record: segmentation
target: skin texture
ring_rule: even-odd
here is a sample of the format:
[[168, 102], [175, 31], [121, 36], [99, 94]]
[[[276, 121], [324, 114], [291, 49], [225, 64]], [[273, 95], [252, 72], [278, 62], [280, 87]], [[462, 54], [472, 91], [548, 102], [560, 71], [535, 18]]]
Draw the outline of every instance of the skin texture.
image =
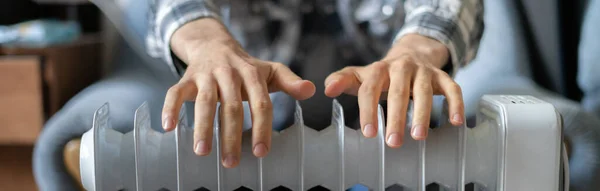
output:
[[325, 94], [330, 97], [335, 97], [343, 93], [358, 96], [361, 127], [364, 137], [375, 137], [377, 133], [377, 104], [380, 99], [388, 99], [388, 112], [386, 128], [386, 142], [389, 147], [396, 148], [402, 146], [409, 98], [413, 98], [415, 107], [414, 114], [412, 121], [411, 136], [416, 140], [424, 140], [427, 136], [431, 111], [433, 95], [445, 95], [449, 101], [450, 122], [455, 125], [462, 125], [464, 116], [464, 108], [461, 90], [458, 84], [454, 82], [448, 74], [440, 69], [448, 62], [449, 56], [447, 48], [439, 41], [415, 34], [409, 34], [398, 40], [392, 47], [384, 58], [379, 61], [363, 67], [347, 67], [330, 75], [325, 82], [326, 86]]
[[[173, 51], [188, 67], [185, 73], [178, 83], [171, 87], [167, 93], [163, 110], [163, 128], [167, 131], [174, 130], [179, 111], [184, 101], [195, 101], [194, 132], [194, 152], [199, 156], [209, 155], [212, 147], [213, 123], [217, 102], [221, 103], [221, 129], [222, 163], [227, 168], [238, 166], [241, 152], [243, 113], [242, 101], [249, 101], [252, 115], [252, 134], [253, 154], [259, 158], [267, 155], [271, 146], [272, 105], [268, 93], [282, 91], [299, 100], [309, 99], [315, 92], [315, 86], [312, 82], [302, 79], [283, 64], [260, 60], [247, 54], [219, 21], [209, 18], [205, 18], [188, 23], [175, 32], [170, 42]], [[360, 117], [363, 134], [367, 137], [374, 137], [377, 131], [376, 114], [377, 103], [381, 99], [388, 99], [388, 123], [386, 129], [387, 144], [391, 147], [401, 147], [405, 118], [409, 97], [413, 98], [415, 106], [414, 124], [412, 137], [418, 140], [426, 139], [433, 94], [444, 94], [449, 99], [451, 118], [451, 122], [456, 125], [462, 124], [464, 109], [460, 87], [444, 72], [439, 69], [448, 61], [448, 51], [444, 45], [437, 41], [426, 37], [412, 34], [399, 39], [382, 60], [364, 67], [347, 67], [330, 75], [326, 80], [326, 95], [333, 98], [343, 93], [359, 96]]]

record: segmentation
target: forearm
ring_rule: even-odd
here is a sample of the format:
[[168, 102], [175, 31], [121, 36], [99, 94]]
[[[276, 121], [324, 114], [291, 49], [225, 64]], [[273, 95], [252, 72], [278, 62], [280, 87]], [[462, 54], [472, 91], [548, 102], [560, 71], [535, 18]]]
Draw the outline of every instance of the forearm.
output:
[[483, 20], [483, 2], [480, 0], [432, 0], [428, 1], [418, 0], [408, 0], [405, 2], [406, 18], [405, 23], [403, 27], [397, 35], [395, 39], [396, 43], [400, 39], [408, 34], [417, 34], [435, 39], [442, 43], [447, 47], [453, 67], [453, 73], [460, 67], [465, 65], [475, 57], [484, 27]]
[[176, 30], [188, 23], [199, 19], [208, 17], [217, 20], [221, 19], [217, 5], [211, 0], [148, 0], [150, 9], [148, 19], [149, 24], [148, 30], [148, 34], [146, 37], [146, 46], [148, 54], [153, 57], [161, 59], [171, 66], [173, 72], [178, 73], [175, 64], [176, 59], [172, 58], [172, 50], [171, 43], [172, 37]]
[[190, 22], [185, 24], [178, 29], [174, 32], [170, 41], [170, 45], [171, 49], [175, 55], [181, 59], [184, 63], [188, 64], [191, 54], [187, 52], [194, 47], [202, 46], [212, 42], [228, 44], [226, 43], [236, 43], [232, 36], [230, 34], [225, 26], [219, 20], [212, 18], [202, 18]]

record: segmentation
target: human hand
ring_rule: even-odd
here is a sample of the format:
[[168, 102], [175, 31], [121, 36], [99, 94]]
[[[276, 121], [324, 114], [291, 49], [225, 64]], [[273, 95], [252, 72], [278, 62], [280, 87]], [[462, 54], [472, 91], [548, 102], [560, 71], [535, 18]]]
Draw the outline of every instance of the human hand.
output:
[[271, 142], [272, 121], [273, 113], [269, 92], [282, 91], [299, 100], [303, 100], [312, 96], [316, 90], [313, 83], [303, 80], [283, 64], [260, 60], [248, 55], [237, 42], [231, 36], [222, 24], [217, 20], [206, 18], [191, 22], [183, 26], [175, 32], [171, 40], [171, 47], [174, 53], [189, 66], [180, 81], [169, 89], [166, 96], [163, 111], [163, 128], [168, 132], [175, 128], [180, 109], [184, 101], [195, 100], [194, 132], [194, 152], [198, 155], [208, 155], [211, 151], [212, 146], [213, 124], [217, 102], [221, 102], [220, 119], [222, 163], [225, 167], [229, 168], [237, 166], [241, 153], [243, 114], [242, 101], [249, 101], [252, 115], [252, 136], [253, 154], [258, 157], [264, 157], [268, 153]]
[[330, 97], [336, 97], [343, 93], [357, 95], [360, 111], [360, 123], [364, 137], [375, 137], [377, 133], [377, 107], [380, 97], [387, 98], [388, 108], [386, 132], [386, 142], [388, 146], [396, 148], [402, 146], [409, 98], [412, 97], [414, 104], [414, 112], [412, 123], [411, 135], [416, 140], [424, 140], [427, 136], [433, 99], [433, 95], [444, 94], [449, 104], [450, 121], [454, 126], [463, 124], [464, 109], [461, 88], [448, 74], [440, 69], [447, 63], [449, 56], [447, 48], [439, 41], [415, 34], [409, 34], [398, 40], [382, 60], [363, 67], [347, 67], [328, 76], [325, 82], [325, 94]]

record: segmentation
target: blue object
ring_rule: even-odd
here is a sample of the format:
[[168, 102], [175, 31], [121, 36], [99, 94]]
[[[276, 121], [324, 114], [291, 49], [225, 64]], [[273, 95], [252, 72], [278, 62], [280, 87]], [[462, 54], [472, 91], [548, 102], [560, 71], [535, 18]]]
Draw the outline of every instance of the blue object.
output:
[[47, 20], [37, 20], [29, 21], [9, 26], [0, 26], [0, 44], [7, 46], [41, 47], [50, 45], [70, 42], [76, 39], [80, 36], [81, 32], [80, 26], [77, 22], [69, 21], [62, 21], [49, 19]]
[[357, 184], [355, 185], [346, 191], [369, 191], [369, 188], [365, 186], [360, 184]]

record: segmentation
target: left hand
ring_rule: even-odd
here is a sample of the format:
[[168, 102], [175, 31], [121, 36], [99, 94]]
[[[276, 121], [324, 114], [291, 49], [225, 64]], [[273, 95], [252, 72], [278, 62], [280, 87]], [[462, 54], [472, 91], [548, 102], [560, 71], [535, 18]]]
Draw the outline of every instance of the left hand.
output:
[[330, 97], [336, 97], [343, 93], [357, 95], [360, 111], [360, 119], [361, 129], [365, 137], [375, 137], [377, 133], [377, 110], [380, 97], [386, 99], [385, 95], [387, 92], [388, 110], [385, 139], [388, 146], [395, 148], [400, 147], [403, 141], [409, 97], [414, 100], [414, 112], [412, 123], [411, 135], [416, 140], [424, 140], [427, 136], [433, 99], [433, 95], [445, 95], [449, 104], [450, 121], [454, 126], [462, 125], [464, 117], [464, 107], [461, 89], [457, 83], [445, 72], [440, 69], [448, 62], [449, 56], [448, 50], [445, 45], [436, 40], [416, 34], [408, 34], [397, 41], [382, 60], [363, 67], [347, 67], [328, 76], [325, 82], [325, 94]]

